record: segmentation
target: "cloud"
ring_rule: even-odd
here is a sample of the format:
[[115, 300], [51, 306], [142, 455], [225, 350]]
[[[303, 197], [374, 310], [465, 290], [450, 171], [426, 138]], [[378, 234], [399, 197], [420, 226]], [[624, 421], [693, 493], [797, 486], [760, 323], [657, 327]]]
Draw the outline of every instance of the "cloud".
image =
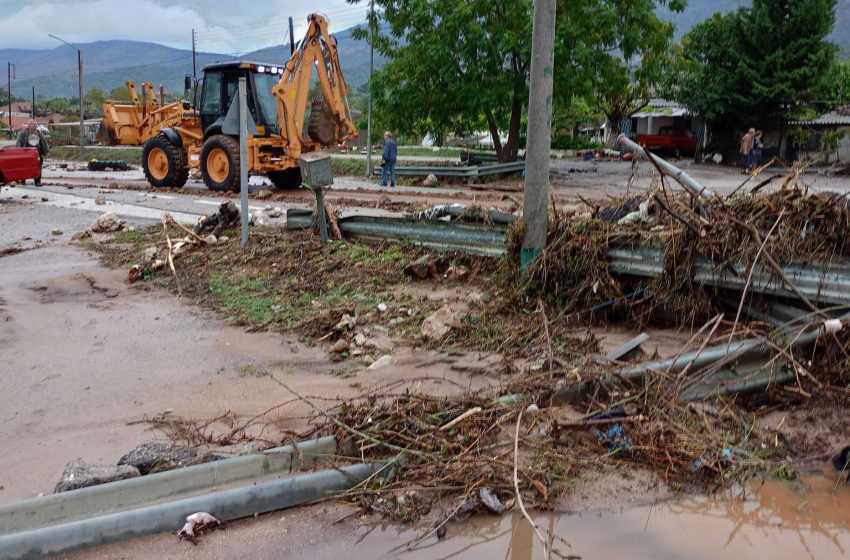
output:
[[284, 0], [236, 3], [231, 0], [27, 0], [13, 4], [0, 1], [0, 48], [52, 48], [58, 43], [47, 35], [54, 34], [70, 42], [83, 43], [107, 39], [124, 39], [159, 42], [174, 47], [187, 48], [191, 47], [191, 30], [196, 29], [199, 50], [215, 52], [240, 53], [288, 41], [288, 16], [293, 15], [296, 25], [296, 37], [303, 33], [306, 15], [312, 11], [328, 13], [333, 32], [361, 23], [367, 4], [352, 6], [341, 0]]

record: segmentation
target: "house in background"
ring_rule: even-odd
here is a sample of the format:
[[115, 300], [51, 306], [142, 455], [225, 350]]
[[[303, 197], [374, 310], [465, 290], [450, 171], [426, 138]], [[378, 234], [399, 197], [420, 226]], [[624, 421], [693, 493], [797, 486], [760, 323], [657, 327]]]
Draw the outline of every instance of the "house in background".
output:
[[813, 119], [788, 121], [785, 125], [792, 130], [784, 135], [782, 149], [787, 161], [803, 161], [807, 160], [820, 161], [824, 163], [850, 162], [850, 105], [846, 105]]
[[707, 145], [708, 137], [708, 130], [702, 118], [691, 113], [689, 109], [674, 101], [660, 98], [653, 98], [645, 108], [632, 115], [630, 119], [623, 122], [622, 131], [635, 140], [640, 135], [657, 135], [673, 129], [684, 130], [688, 135], [697, 138], [697, 154]]

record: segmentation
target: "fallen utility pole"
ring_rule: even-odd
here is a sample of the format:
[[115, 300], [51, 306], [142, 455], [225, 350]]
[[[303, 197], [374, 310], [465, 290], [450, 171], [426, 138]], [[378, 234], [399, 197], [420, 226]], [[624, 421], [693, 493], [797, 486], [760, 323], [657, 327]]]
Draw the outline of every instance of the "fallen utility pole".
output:
[[554, 44], [556, 9], [556, 0], [535, 0], [534, 11], [531, 61], [526, 161], [526, 176], [523, 205], [524, 237], [520, 256], [521, 268], [525, 268], [538, 258], [546, 244], [548, 228], [549, 169], [550, 161], [552, 105], [554, 66]]
[[718, 195], [691, 177], [681, 169], [661, 158], [647, 151], [641, 146], [628, 138], [625, 134], [621, 134], [617, 141], [625, 148], [652, 162], [686, 188], [692, 194], [698, 198], [712, 199]]

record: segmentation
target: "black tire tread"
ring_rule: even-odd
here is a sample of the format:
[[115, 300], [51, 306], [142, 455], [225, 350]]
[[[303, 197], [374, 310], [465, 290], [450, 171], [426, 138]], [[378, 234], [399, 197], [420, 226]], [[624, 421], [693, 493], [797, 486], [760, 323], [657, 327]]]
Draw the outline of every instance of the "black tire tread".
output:
[[[188, 166], [188, 159], [185, 150], [173, 144], [164, 134], [160, 133], [148, 140], [144, 145], [142, 157], [142, 166], [146, 180], [153, 186], [158, 187], [167, 187], [182, 188], [188, 180], [189, 171]], [[165, 178], [161, 181], [154, 178], [150, 173], [147, 166], [148, 153], [155, 147], [159, 147], [165, 152], [169, 162], [169, 171]]]

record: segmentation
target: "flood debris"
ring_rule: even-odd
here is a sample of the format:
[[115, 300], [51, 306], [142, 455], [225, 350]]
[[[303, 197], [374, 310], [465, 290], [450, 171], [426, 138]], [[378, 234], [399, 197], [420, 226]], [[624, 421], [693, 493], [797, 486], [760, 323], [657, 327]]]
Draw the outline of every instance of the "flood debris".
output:
[[200, 219], [193, 229], [194, 233], [199, 236], [212, 236], [216, 238], [220, 237], [222, 231], [227, 228], [233, 227], [239, 223], [240, 215], [240, 211], [232, 201], [229, 200], [220, 204], [218, 211]]
[[206, 512], [197, 512], [186, 517], [186, 522], [177, 534], [180, 540], [186, 539], [196, 545], [198, 544], [197, 537], [207, 531], [210, 530], [223, 527], [223, 523], [212, 515]]
[[108, 212], [99, 216], [92, 224], [89, 228], [90, 231], [94, 233], [110, 233], [122, 230], [126, 227], [126, 223], [124, 221], [118, 220], [114, 214]]

